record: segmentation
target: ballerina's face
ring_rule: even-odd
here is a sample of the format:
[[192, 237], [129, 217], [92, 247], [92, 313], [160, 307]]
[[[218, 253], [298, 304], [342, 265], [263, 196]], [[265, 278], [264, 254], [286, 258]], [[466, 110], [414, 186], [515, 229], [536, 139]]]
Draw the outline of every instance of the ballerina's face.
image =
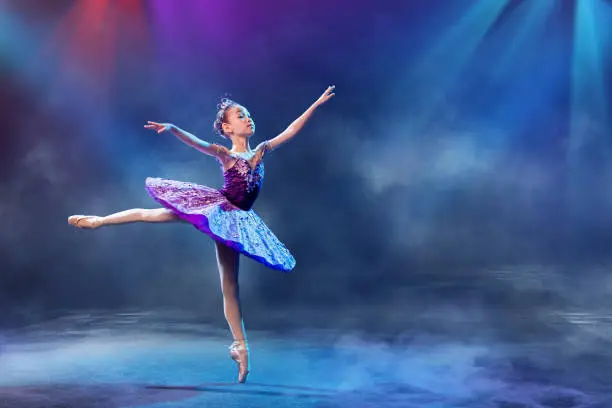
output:
[[235, 135], [249, 137], [253, 135], [255, 131], [255, 125], [248, 111], [245, 107], [238, 105], [228, 108], [223, 126], [224, 133], [229, 134], [233, 134]]

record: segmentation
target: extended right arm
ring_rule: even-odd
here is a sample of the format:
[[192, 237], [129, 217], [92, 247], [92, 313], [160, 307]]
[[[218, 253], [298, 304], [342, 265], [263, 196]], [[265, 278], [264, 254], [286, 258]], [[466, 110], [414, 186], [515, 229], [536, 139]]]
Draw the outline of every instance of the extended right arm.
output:
[[158, 123], [149, 121], [145, 128], [156, 130], [159, 134], [165, 131], [169, 131], [180, 140], [186, 144], [208, 155], [216, 157], [221, 160], [224, 160], [229, 154], [228, 149], [223, 146], [207, 142], [198, 138], [194, 135], [181, 129], [173, 124], [167, 123]]

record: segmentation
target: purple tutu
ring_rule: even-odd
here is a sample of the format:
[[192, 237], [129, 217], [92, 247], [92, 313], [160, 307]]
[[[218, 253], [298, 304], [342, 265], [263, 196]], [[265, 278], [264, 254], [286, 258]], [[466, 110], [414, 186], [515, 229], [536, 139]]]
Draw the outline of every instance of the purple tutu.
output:
[[263, 164], [261, 160], [253, 169], [246, 159], [237, 158], [236, 163], [224, 173], [225, 184], [221, 190], [192, 183], [156, 178], [146, 178], [146, 189], [155, 200], [198, 229], [220, 242], [249, 257], [271, 268], [283, 271], [291, 271], [296, 263], [290, 252], [279, 240], [251, 208], [260, 189], [263, 179]]

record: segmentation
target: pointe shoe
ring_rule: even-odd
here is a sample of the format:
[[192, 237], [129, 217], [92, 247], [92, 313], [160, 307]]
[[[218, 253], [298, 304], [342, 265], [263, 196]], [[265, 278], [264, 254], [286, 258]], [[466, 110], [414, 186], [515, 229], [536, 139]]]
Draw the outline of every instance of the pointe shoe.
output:
[[79, 228], [94, 229], [99, 227], [103, 225], [100, 220], [101, 217], [95, 216], [75, 215], [68, 217], [68, 223], [73, 226]]
[[229, 348], [230, 352], [230, 356], [238, 365], [238, 383], [245, 383], [249, 372], [249, 350], [246, 341], [234, 341]]

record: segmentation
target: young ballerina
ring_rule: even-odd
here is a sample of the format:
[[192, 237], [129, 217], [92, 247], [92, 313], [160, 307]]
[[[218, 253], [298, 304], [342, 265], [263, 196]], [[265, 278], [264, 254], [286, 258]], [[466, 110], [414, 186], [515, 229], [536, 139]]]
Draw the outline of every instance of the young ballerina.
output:
[[215, 132], [233, 143], [231, 150], [221, 145], [207, 142], [169, 123], [148, 122], [144, 127], [159, 132], [169, 131], [186, 144], [218, 160], [223, 171], [224, 185], [220, 190], [196, 184], [159, 178], [147, 178], [145, 183], [148, 193], [164, 207], [153, 209], [132, 209], [105, 216], [73, 215], [68, 218], [68, 223], [76, 227], [94, 229], [104, 226], [138, 222], [166, 222], [181, 221], [189, 223], [215, 240], [217, 260], [224, 303], [224, 312], [234, 340], [230, 347], [230, 357], [238, 364], [238, 382], [245, 383], [249, 370], [249, 350], [243, 322], [238, 288], [239, 254], [243, 254], [274, 269], [288, 272], [294, 268], [295, 260], [289, 251], [278, 239], [251, 208], [259, 193], [264, 177], [263, 155], [292, 139], [302, 128], [317, 108], [334, 96], [334, 86], [330, 86], [307, 110], [284, 131], [274, 138], [262, 142], [252, 151], [248, 139], [254, 134], [255, 125], [247, 109], [226, 97], [219, 105], [214, 127]]

